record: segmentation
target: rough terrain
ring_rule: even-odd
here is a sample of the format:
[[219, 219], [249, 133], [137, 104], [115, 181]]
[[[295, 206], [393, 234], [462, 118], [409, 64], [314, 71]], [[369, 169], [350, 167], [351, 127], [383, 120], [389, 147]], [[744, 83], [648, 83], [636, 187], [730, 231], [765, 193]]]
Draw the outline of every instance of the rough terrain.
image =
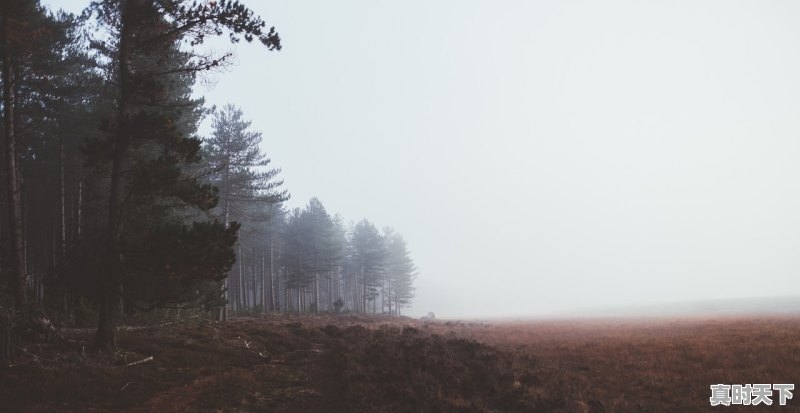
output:
[[[235, 319], [223, 326], [195, 319], [156, 328], [133, 328], [120, 331], [121, 353], [114, 357], [98, 357], [88, 352], [91, 330], [62, 330], [68, 344], [29, 343], [17, 361], [0, 369], [0, 401], [12, 412], [530, 412], [674, 412], [719, 411], [708, 404], [710, 383], [800, 383], [800, 318], [739, 318], [619, 320], [579, 320], [492, 322], [433, 321], [344, 315], [340, 316], [266, 316]], [[724, 411], [800, 411], [800, 394], [785, 407], [729, 407]]]

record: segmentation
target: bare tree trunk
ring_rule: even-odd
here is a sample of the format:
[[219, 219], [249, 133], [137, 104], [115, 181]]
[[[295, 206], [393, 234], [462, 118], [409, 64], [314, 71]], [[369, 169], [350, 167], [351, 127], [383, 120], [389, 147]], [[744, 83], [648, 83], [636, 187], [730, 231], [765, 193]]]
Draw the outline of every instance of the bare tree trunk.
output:
[[0, 361], [7, 362], [13, 359], [16, 354], [18, 337], [14, 327], [15, 327], [15, 320], [13, 316], [10, 312], [2, 311], [0, 314]]
[[131, 4], [142, 0], [121, 0], [119, 5], [121, 12], [121, 24], [118, 49], [120, 94], [117, 115], [117, 129], [113, 147], [113, 152], [109, 206], [106, 263], [106, 278], [100, 281], [101, 297], [100, 301], [98, 326], [95, 339], [95, 346], [98, 351], [113, 352], [116, 348], [116, 328], [118, 316], [122, 265], [121, 260], [120, 240], [122, 223], [123, 197], [123, 175], [130, 142], [129, 132], [127, 126], [130, 107], [131, 93], [129, 61], [130, 57], [131, 18], [130, 13]]
[[392, 310], [392, 298], [391, 291], [392, 285], [391, 281], [392, 281], [391, 275], [391, 271], [388, 271], [387, 295], [388, 295], [388, 310], [389, 315], [393, 315]]
[[[218, 321], [222, 323], [226, 322], [228, 318], [228, 309], [231, 304], [232, 298], [229, 288], [228, 277], [227, 275], [223, 281], [222, 290], [222, 294], [226, 301], [220, 309], [218, 316]], [[229, 228], [230, 219], [229, 218], [229, 187], [228, 183], [229, 175], [229, 165], [226, 165], [225, 172], [223, 176], [223, 191], [224, 195], [223, 204], [223, 208], [224, 224], [226, 229]]]
[[288, 271], [284, 272], [285, 276], [284, 279], [285, 307], [286, 313], [289, 314], [290, 312], [290, 294], [288, 282], [288, 278], [289, 276]]
[[246, 287], [244, 284], [244, 259], [243, 250], [240, 243], [239, 248], [239, 260], [237, 279], [238, 277], [237, 288], [237, 297], [239, 301], [238, 310], [241, 311], [245, 310], [247, 306]]
[[257, 294], [258, 294], [257, 287], [258, 285], [256, 277], [256, 268], [258, 264], [254, 263], [250, 268], [252, 287], [252, 307], [255, 308], [258, 304], [257, 299], [258, 301]]
[[64, 142], [63, 135], [59, 133], [59, 159], [60, 175], [59, 180], [60, 192], [59, 196], [60, 222], [59, 240], [58, 261], [56, 264], [56, 268], [61, 268], [64, 262], [66, 255], [66, 237], [66, 201], [65, 178], [65, 164]]
[[76, 234], [79, 238], [81, 236], [82, 216], [82, 181], [79, 181], [78, 184], [77, 204]]
[[262, 255], [261, 260], [260, 274], [261, 284], [261, 307], [262, 313], [267, 313], [267, 297], [266, 266], [265, 257], [266, 256]]
[[314, 310], [315, 314], [319, 314], [319, 276], [318, 272], [315, 272], [314, 287]]
[[14, 304], [17, 311], [25, 308], [27, 304], [27, 292], [28, 276], [25, 268], [23, 230], [20, 196], [20, 183], [18, 165], [17, 166], [14, 102], [14, 73], [11, 60], [10, 42], [11, 29], [10, 5], [6, 5], [3, 11], [2, 52], [3, 108], [3, 117], [5, 141], [6, 169], [8, 205], [8, 234], [10, 241], [9, 263], [14, 294]]
[[274, 250], [273, 246], [274, 234], [270, 234], [270, 268], [269, 272], [270, 280], [270, 292], [272, 300], [272, 311], [279, 310], [279, 305], [278, 300], [276, 280], [274, 274]]

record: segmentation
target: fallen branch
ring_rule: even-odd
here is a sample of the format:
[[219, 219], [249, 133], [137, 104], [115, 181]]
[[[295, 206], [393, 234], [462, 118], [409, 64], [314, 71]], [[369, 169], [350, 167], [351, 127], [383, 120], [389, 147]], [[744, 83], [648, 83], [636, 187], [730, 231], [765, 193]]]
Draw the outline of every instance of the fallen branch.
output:
[[155, 357], [151, 356], [144, 359], [137, 361], [129, 363], [126, 366], [128, 367], [145, 363], [153, 360], [154, 358]]

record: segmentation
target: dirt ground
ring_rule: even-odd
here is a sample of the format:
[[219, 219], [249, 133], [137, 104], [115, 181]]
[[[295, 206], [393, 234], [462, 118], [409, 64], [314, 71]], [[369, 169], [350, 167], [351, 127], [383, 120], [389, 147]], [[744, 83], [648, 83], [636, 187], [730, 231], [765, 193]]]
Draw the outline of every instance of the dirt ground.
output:
[[91, 330], [63, 330], [67, 344], [29, 343], [17, 361], [0, 369], [0, 411], [17, 412], [553, 412], [587, 413], [615, 412], [800, 411], [800, 394], [786, 406], [709, 407], [709, 384], [792, 383], [800, 387], [800, 318], [739, 318], [620, 320], [577, 320], [498, 322], [435, 321], [357, 316], [274, 316], [238, 318], [224, 325], [192, 319], [160, 328], [128, 329], [120, 332], [121, 353], [114, 357], [98, 357], [88, 352]]

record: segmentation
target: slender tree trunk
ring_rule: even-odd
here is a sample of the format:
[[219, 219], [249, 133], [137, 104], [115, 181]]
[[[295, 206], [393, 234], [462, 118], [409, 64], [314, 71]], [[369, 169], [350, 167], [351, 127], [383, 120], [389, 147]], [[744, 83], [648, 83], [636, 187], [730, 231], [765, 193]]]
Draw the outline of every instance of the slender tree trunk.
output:
[[63, 134], [59, 134], [59, 209], [60, 215], [58, 237], [59, 244], [57, 257], [54, 253], [54, 264], [55, 276], [60, 277], [63, 273], [63, 268], [66, 257], [67, 238], [66, 217], [66, 199], [65, 176], [65, 159]]
[[366, 273], [364, 269], [362, 267], [362, 275], [361, 273], [362, 279], [361, 290], [362, 310], [365, 315], [368, 311], [367, 289], [366, 280]]
[[314, 287], [314, 310], [315, 314], [319, 314], [319, 276], [318, 272], [315, 272]]
[[246, 310], [247, 306], [246, 286], [244, 284], [245, 280], [244, 273], [244, 259], [243, 250], [240, 243], [239, 248], [239, 253], [238, 260], [239, 262], [237, 278], [237, 298], [239, 301], [238, 310], [241, 311]]
[[333, 282], [334, 272], [329, 273], [328, 282], [328, 311], [332, 311], [333, 309], [333, 301], [334, 303], [333, 296], [334, 296], [333, 291]]
[[288, 278], [289, 276], [288, 271], [284, 271], [284, 290], [285, 298], [284, 296], [285, 313], [288, 314], [290, 313], [290, 294], [288, 282]]
[[[225, 300], [225, 302], [219, 310], [218, 319], [220, 323], [226, 322], [228, 318], [228, 309], [231, 304], [232, 298], [229, 288], [228, 277], [227, 275], [223, 281], [222, 290], [222, 295]], [[224, 224], [226, 229], [229, 228], [230, 219], [229, 218], [229, 187], [228, 183], [229, 175], [229, 161], [225, 168], [225, 172], [223, 176], [223, 192], [224, 196], [223, 203], [223, 208]]]
[[76, 233], [77, 237], [81, 237], [82, 217], [82, 181], [79, 181], [78, 184], [77, 202], [76, 227]]
[[95, 339], [95, 346], [98, 351], [111, 352], [116, 351], [116, 326], [118, 321], [121, 274], [122, 269], [120, 243], [122, 220], [123, 182], [124, 166], [130, 144], [129, 132], [127, 126], [130, 107], [131, 91], [129, 62], [130, 58], [131, 4], [141, 0], [120, 0], [121, 22], [118, 49], [120, 93], [117, 114], [117, 129], [113, 147], [113, 151], [110, 194], [109, 198], [106, 264], [105, 278], [100, 280], [100, 301], [98, 326]]
[[250, 268], [252, 287], [252, 307], [255, 308], [258, 304], [257, 300], [258, 300], [257, 296], [258, 292], [258, 285], [256, 277], [256, 270], [257, 264], [254, 262]]
[[271, 233], [270, 236], [269, 253], [270, 251], [270, 267], [269, 271], [270, 281], [270, 292], [272, 300], [272, 311], [279, 310], [278, 295], [276, 294], [277, 290], [276, 281], [274, 274], [274, 250], [273, 246], [274, 234]]
[[62, 268], [66, 255], [67, 242], [66, 231], [66, 201], [65, 178], [65, 163], [64, 142], [63, 135], [59, 133], [59, 165], [60, 169], [59, 186], [59, 193], [60, 224], [59, 239], [58, 261], [56, 264], [56, 268]]
[[28, 277], [25, 265], [20, 183], [16, 152], [16, 144], [14, 102], [14, 96], [15, 90], [13, 64], [11, 60], [10, 37], [12, 33], [10, 11], [10, 5], [6, 5], [3, 11], [2, 52], [3, 108], [3, 118], [5, 141], [6, 169], [8, 205], [8, 235], [10, 239], [9, 263], [13, 285], [15, 309], [21, 310], [27, 306], [27, 291]]
[[388, 310], [389, 315], [393, 315], [392, 308], [392, 296], [391, 291], [392, 284], [391, 271], [388, 271], [387, 296], [388, 295]]
[[267, 305], [267, 283], [266, 279], [267, 275], [266, 268], [266, 260], [264, 255], [262, 255], [261, 264], [260, 276], [261, 282], [261, 305], [262, 313], [267, 313], [268, 310]]

